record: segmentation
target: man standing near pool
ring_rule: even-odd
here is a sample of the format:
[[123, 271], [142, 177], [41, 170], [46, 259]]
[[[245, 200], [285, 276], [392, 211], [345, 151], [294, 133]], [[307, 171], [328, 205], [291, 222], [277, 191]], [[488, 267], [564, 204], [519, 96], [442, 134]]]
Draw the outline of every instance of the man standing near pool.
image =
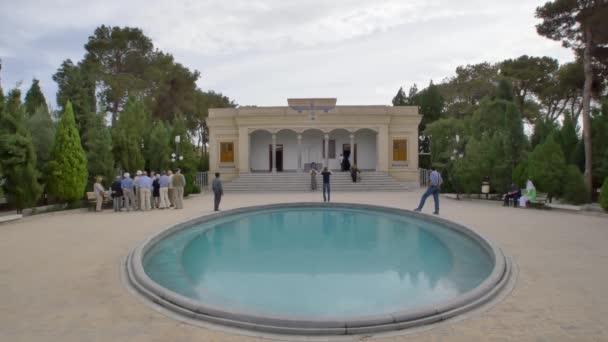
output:
[[223, 189], [222, 184], [220, 178], [220, 173], [216, 171], [215, 176], [216, 177], [213, 181], [212, 186], [212, 190], [214, 194], [214, 211], [219, 211], [219, 206], [223, 193]]
[[322, 173], [321, 171], [321, 174], [323, 178], [323, 196], [324, 202], [329, 202], [330, 200], [330, 175], [333, 173], [326, 167], [325, 166]]
[[423, 195], [420, 202], [418, 207], [414, 211], [420, 212], [423, 207], [428, 196], [432, 194], [433, 196], [435, 207], [434, 215], [439, 215], [439, 195], [440, 187], [443, 182], [441, 175], [434, 166], [430, 168], [432, 171], [429, 178], [429, 185], [426, 191]]

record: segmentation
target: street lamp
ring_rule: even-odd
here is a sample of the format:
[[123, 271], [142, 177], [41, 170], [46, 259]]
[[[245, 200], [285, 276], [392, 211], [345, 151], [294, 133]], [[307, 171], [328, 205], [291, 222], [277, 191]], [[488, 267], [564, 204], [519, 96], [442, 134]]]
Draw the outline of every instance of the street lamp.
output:
[[[463, 152], [459, 152], [459, 147], [460, 137], [457, 133], [454, 138], [456, 145], [452, 152], [452, 154], [449, 159], [453, 162], [464, 157], [464, 153]], [[452, 177], [452, 171], [454, 170], [450, 170], [449, 175], [449, 177], [453, 184], [456, 191], [457, 199], [459, 199], [459, 192], [455, 183], [455, 179], [456, 178]]]
[[171, 160], [172, 162], [176, 162], [177, 160], [181, 161], [183, 160], [183, 156], [181, 155], [179, 155], [179, 144], [181, 140], [181, 136], [177, 135], [176, 135], [174, 139], [175, 143], [175, 152], [171, 154]]

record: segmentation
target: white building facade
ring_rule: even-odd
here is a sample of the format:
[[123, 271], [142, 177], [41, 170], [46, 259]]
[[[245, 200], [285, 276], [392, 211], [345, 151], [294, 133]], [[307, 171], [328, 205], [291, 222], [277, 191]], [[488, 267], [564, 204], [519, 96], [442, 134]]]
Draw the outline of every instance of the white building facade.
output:
[[345, 157], [363, 171], [384, 171], [401, 181], [418, 181], [418, 125], [421, 119], [416, 106], [335, 106], [336, 99], [290, 99], [286, 107], [249, 107], [210, 109], [208, 116], [210, 172], [220, 172], [225, 180], [231, 180], [243, 173], [280, 172], [308, 172], [313, 162], [319, 169], [326, 166], [333, 170], [340, 169], [340, 156]]

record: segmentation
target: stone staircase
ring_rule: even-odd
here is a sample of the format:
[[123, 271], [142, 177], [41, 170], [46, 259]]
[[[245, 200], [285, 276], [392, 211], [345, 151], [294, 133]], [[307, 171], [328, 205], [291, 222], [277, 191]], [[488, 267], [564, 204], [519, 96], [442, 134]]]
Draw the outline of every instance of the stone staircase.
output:
[[[242, 192], [301, 192], [310, 191], [310, 175], [306, 173], [285, 172], [273, 173], [255, 173], [245, 174], [230, 182], [224, 184], [224, 191], [229, 193]], [[350, 173], [344, 172], [333, 172], [331, 179], [331, 191], [406, 191], [417, 186], [415, 184], [408, 184], [397, 181], [385, 172], [368, 171], [361, 173], [361, 182], [353, 183], [350, 177]], [[322, 176], [318, 174], [317, 181], [318, 191], [322, 191]]]

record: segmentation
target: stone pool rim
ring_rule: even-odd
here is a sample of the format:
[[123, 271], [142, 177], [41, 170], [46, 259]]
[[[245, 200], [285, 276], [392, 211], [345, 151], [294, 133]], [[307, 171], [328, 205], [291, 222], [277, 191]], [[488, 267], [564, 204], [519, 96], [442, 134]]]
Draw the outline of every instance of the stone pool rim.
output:
[[[180, 316], [209, 323], [217, 324], [261, 332], [295, 335], [336, 335], [373, 333], [406, 329], [436, 323], [473, 310], [495, 298], [506, 285], [511, 274], [511, 262], [495, 244], [470, 228], [444, 219], [403, 209], [365, 204], [349, 203], [296, 202], [243, 207], [195, 217], [168, 227], [142, 241], [130, 252], [125, 262], [127, 281], [137, 292], [158, 305]], [[146, 254], [155, 244], [171, 235], [190, 228], [195, 225], [234, 215], [270, 210], [298, 208], [325, 208], [370, 210], [379, 213], [383, 212], [392, 214], [403, 215], [436, 223], [469, 237], [480, 245], [494, 263], [491, 273], [476, 287], [451, 299], [412, 310], [399, 311], [389, 314], [364, 315], [337, 319], [319, 319], [311, 318], [295, 319], [248, 314], [207, 305], [202, 302], [185, 297], [160, 285], [148, 277], [144, 270], [143, 261]]]

